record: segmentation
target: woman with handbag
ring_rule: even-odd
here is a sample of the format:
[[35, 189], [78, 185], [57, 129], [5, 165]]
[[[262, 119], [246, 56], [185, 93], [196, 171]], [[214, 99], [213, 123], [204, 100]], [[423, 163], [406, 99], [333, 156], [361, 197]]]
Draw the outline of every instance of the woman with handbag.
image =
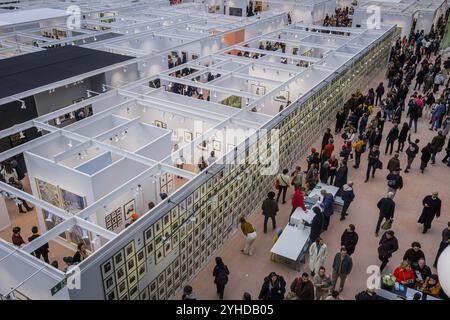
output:
[[286, 204], [286, 196], [287, 190], [289, 186], [290, 180], [290, 178], [288, 174], [289, 170], [288, 169], [284, 169], [282, 173], [278, 175], [277, 179], [276, 186], [278, 190], [277, 201], [278, 202], [281, 195], [283, 192], [282, 204]]

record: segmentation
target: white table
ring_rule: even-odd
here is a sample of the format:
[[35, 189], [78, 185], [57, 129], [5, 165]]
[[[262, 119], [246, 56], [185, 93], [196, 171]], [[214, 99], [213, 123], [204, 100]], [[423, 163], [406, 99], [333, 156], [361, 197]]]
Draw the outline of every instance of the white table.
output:
[[311, 223], [311, 222], [314, 217], [314, 212], [311, 210], [307, 210], [306, 212], [301, 208], [297, 208], [293, 213], [290, 219], [290, 223], [298, 227], [302, 227], [303, 226], [302, 221], [305, 220]]
[[330, 193], [334, 196], [332, 197], [336, 197], [336, 195], [340, 188], [326, 184], [319, 182], [316, 186], [309, 194], [308, 196], [313, 198], [316, 197], [320, 197], [321, 195], [321, 190], [323, 190], [323, 189], [327, 191], [327, 193]]

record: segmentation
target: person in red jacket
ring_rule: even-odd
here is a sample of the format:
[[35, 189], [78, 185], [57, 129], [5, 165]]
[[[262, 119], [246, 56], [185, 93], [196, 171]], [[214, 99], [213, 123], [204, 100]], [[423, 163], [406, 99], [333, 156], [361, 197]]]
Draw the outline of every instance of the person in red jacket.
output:
[[304, 201], [303, 195], [300, 189], [301, 188], [296, 188], [293, 196], [292, 203], [292, 210], [290, 216], [292, 216], [293, 212], [298, 208], [300, 207], [301, 208], [306, 212], [307, 210], [305, 206]]
[[393, 273], [396, 279], [396, 282], [400, 283], [407, 286], [414, 285], [415, 281], [415, 276], [410, 264], [407, 260], [404, 260], [400, 265], [400, 266], [395, 269]]

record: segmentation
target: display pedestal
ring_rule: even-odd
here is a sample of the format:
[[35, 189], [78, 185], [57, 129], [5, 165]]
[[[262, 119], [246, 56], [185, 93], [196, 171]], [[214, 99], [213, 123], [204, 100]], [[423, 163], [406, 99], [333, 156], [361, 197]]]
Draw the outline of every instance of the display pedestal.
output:
[[0, 231], [1, 231], [7, 228], [11, 225], [11, 223], [6, 205], [4, 197], [0, 197]]

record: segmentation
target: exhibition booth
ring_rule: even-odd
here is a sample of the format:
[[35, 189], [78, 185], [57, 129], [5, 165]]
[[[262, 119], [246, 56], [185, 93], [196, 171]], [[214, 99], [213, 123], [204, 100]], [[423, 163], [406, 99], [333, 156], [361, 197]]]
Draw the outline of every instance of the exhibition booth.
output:
[[[132, 50], [142, 50], [136, 39], [149, 41], [146, 48], [161, 46], [153, 64], [143, 57], [105, 71], [105, 80], [95, 91], [87, 89], [85, 99], [0, 132], [0, 139], [34, 128], [41, 136], [0, 153], [0, 162], [23, 153], [30, 190], [24, 192], [0, 181], [0, 189], [7, 193], [5, 201], [25, 200], [35, 206], [41, 237], [17, 250], [0, 239], [0, 270], [8, 274], [14, 271], [14, 264], [20, 261], [27, 269], [1, 284], [0, 294], [19, 292], [33, 299], [166, 299], [193, 277], [237, 227], [239, 217], [250, 214], [273, 183], [272, 173], [259, 174], [276, 164], [271, 151], [278, 144], [280, 148], [279, 166], [290, 167], [329, 122], [355, 86], [368, 82], [378, 65], [386, 60], [395, 28], [347, 30], [338, 34], [331, 28], [297, 24], [280, 28], [286, 17], [274, 15], [262, 21], [240, 21], [235, 29], [227, 29], [213, 37], [197, 38], [174, 49], [162, 44], [171, 36], [160, 30], [161, 39], [131, 37], [128, 43], [119, 41], [125, 48], [134, 42]], [[63, 285], [57, 293], [50, 290], [65, 278], [63, 273], [28, 254], [50, 240], [73, 252], [77, 243], [84, 243], [91, 255], [80, 264], [82, 290], [71, 290]], [[186, 54], [186, 61], [168, 68], [169, 56], [183, 57], [181, 48], [191, 46], [193, 51]], [[214, 27], [215, 18], [206, 22], [185, 24], [191, 26]], [[235, 34], [226, 42], [222, 41], [228, 34], [245, 29], [245, 36]], [[145, 77], [140, 68], [155, 68], [152, 75]], [[55, 120], [68, 115], [73, 121], [61, 123]], [[214, 49], [205, 50], [218, 40], [221, 45]], [[23, 282], [32, 271], [39, 275]], [[89, 116], [76, 116], [82, 108]], [[8, 213], [0, 210], [1, 221]], [[196, 28], [195, 34], [203, 34]]]
[[314, 24], [321, 25], [323, 21], [327, 14], [331, 16], [331, 15], [335, 13], [335, 10], [338, 5], [336, 0], [309, 0], [305, 1], [293, 0], [276, 0], [269, 2], [270, 10], [274, 12], [289, 12], [291, 19], [293, 23], [299, 22], [307, 24]]
[[352, 26], [365, 28], [367, 25], [367, 21], [372, 21], [370, 17], [374, 14], [373, 6], [380, 8], [381, 24], [397, 25], [401, 31], [401, 36], [409, 36], [409, 33], [424, 30], [427, 34], [437, 22], [440, 16], [445, 14], [448, 7], [447, 1], [443, 0], [419, 1], [421, 0], [403, 0], [399, 1], [393, 0], [365, 0], [359, 1], [354, 11]]

